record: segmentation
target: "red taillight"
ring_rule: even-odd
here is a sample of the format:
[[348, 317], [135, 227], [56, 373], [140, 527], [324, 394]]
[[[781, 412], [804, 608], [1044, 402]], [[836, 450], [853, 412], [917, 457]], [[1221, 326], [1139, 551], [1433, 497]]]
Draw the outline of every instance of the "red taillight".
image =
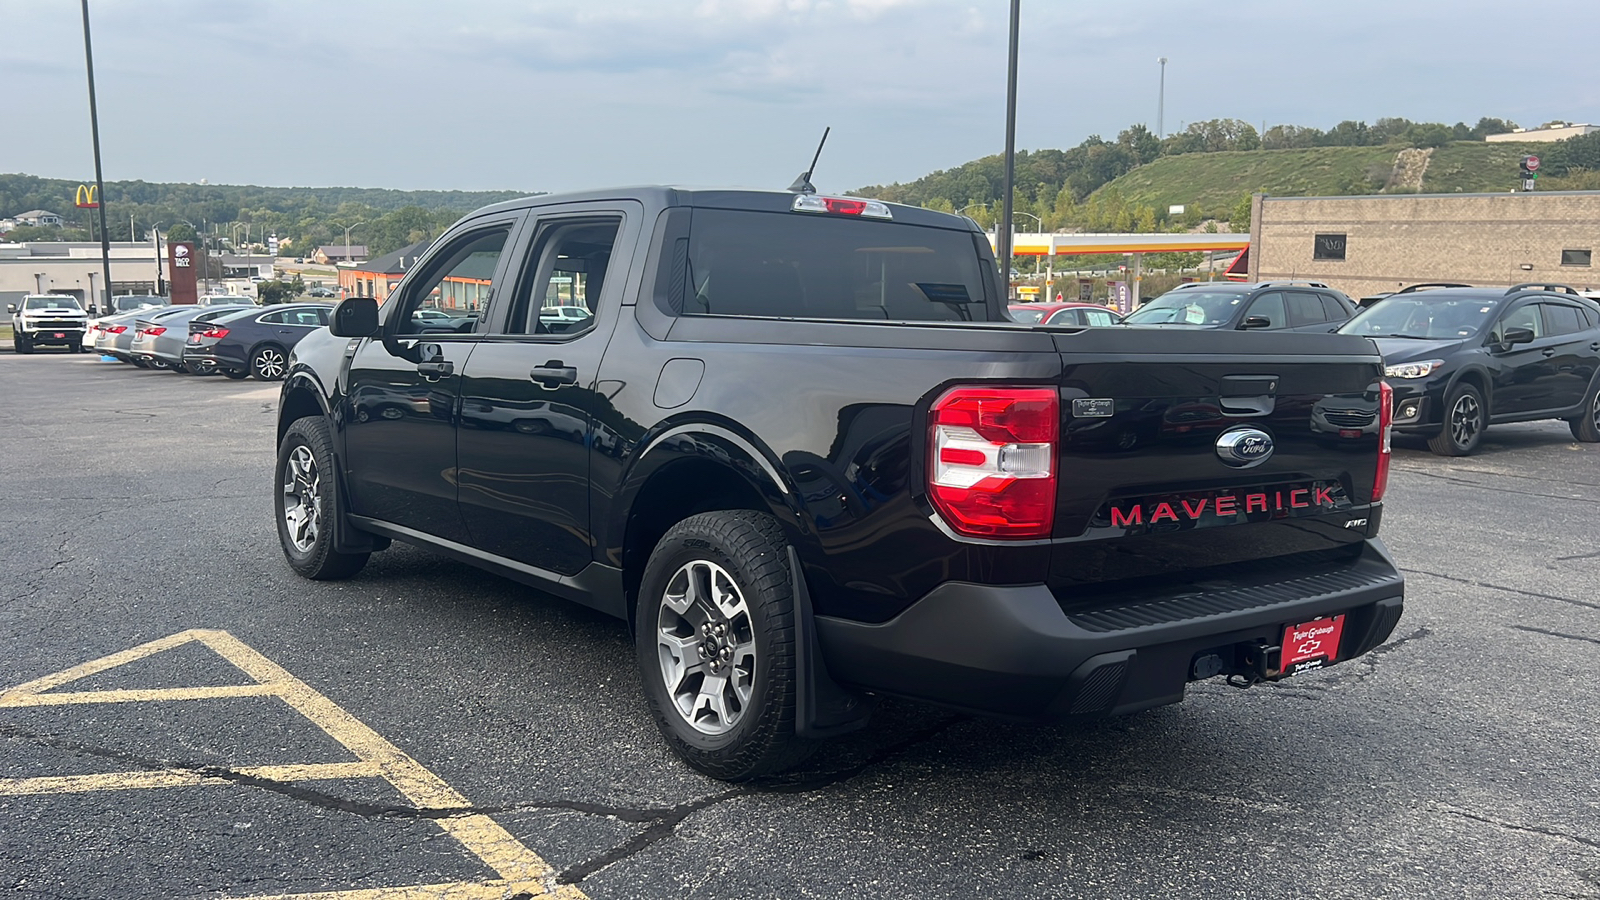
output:
[[1056, 447], [1059, 431], [1059, 401], [1055, 388], [1021, 387], [957, 387], [943, 394], [930, 409], [929, 498], [947, 524], [959, 534], [981, 537], [1018, 539], [1050, 537], [1056, 504]]
[[144, 330], [144, 333], [151, 336], [161, 336], [167, 329], [163, 326], [154, 326]]
[[1385, 493], [1389, 474], [1391, 458], [1391, 429], [1393, 417], [1393, 390], [1386, 382], [1380, 382], [1380, 407], [1379, 414], [1380, 436], [1379, 451], [1372, 494], [1372, 502], [1379, 502]]
[[218, 326], [213, 326], [199, 333], [199, 337], [220, 339], [226, 337], [229, 333], [229, 329]]
[[109, 333], [114, 334], [119, 334], [123, 333], [127, 330], [127, 326], [119, 325], [113, 325], [115, 326], [110, 326], [104, 329]]

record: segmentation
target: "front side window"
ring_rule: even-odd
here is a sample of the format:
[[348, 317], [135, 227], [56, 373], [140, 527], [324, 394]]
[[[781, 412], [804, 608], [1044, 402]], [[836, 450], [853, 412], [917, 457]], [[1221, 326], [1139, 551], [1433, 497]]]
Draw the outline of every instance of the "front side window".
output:
[[1544, 331], [1539, 304], [1529, 303], [1507, 313], [1497, 325], [1492, 340], [1497, 343], [1503, 342], [1505, 332], [1514, 329], [1526, 329], [1531, 330], [1535, 339], [1542, 338]]
[[845, 320], [932, 321], [1004, 321], [1005, 312], [990, 313], [986, 288], [986, 268], [993, 263], [981, 256], [973, 233], [828, 215], [695, 209], [689, 238], [688, 283], [683, 311], [687, 315], [748, 316]]
[[1279, 329], [1288, 326], [1284, 296], [1283, 292], [1271, 291], [1258, 296], [1252, 303], [1246, 314], [1246, 318], [1255, 317], [1263, 317], [1267, 319], [1269, 324], [1263, 327], [1270, 329]]
[[506, 326], [507, 334], [578, 335], [592, 328], [621, 224], [620, 218], [608, 218], [550, 222], [541, 229], [518, 290], [518, 296]]
[[[470, 332], [474, 329], [479, 313], [488, 303], [493, 291], [493, 278], [510, 233], [510, 226], [500, 226], [463, 236], [430, 260], [419, 281], [408, 290], [400, 308], [393, 313], [398, 319], [398, 333], [405, 334]], [[447, 318], [442, 319], [416, 315], [423, 310], [436, 311]]]

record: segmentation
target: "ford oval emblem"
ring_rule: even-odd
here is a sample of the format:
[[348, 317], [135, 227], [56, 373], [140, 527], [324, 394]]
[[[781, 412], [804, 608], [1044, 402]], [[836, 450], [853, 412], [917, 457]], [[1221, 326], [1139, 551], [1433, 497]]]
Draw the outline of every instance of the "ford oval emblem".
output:
[[1239, 468], [1249, 468], [1265, 462], [1274, 451], [1274, 442], [1271, 436], [1262, 430], [1254, 428], [1240, 428], [1225, 432], [1216, 439], [1216, 453], [1226, 465]]

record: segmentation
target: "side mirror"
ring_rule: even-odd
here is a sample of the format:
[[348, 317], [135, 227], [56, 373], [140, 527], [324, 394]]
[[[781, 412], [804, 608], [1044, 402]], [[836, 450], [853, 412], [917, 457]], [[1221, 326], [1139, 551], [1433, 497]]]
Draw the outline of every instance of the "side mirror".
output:
[[17, 309], [16, 304], [8, 304], [7, 309], [8, 313], [15, 313]]
[[329, 330], [337, 337], [369, 337], [377, 333], [379, 329], [377, 301], [373, 298], [358, 297], [344, 299], [334, 307]]
[[1244, 329], [1255, 329], [1268, 328], [1272, 327], [1271, 321], [1267, 316], [1253, 315], [1245, 318], [1241, 326]]
[[1534, 332], [1528, 328], [1509, 328], [1504, 333], [1502, 337], [1502, 344], [1506, 346], [1510, 346], [1518, 344], [1531, 343], [1535, 337]]

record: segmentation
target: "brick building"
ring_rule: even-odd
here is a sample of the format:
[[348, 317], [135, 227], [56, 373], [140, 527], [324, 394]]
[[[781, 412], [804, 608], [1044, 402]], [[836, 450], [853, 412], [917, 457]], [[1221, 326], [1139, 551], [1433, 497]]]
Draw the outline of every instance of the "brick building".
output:
[[1406, 194], [1339, 197], [1254, 197], [1252, 212], [1250, 276], [1256, 280], [1310, 279], [1324, 282], [1355, 297], [1420, 282], [1456, 281], [1487, 286], [1539, 281], [1569, 284], [1582, 290], [1600, 288], [1600, 269], [1595, 266], [1600, 244], [1600, 192], [1537, 192], [1482, 194]]

